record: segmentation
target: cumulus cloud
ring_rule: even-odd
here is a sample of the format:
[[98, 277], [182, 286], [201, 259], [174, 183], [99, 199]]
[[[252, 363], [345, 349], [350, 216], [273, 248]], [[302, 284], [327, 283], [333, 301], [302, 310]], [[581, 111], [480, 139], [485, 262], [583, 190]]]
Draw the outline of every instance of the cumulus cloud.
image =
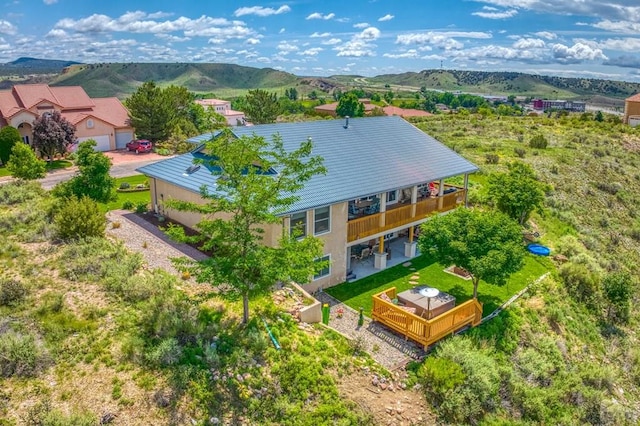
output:
[[246, 44], [251, 45], [256, 45], [261, 43], [261, 41], [257, 38], [248, 38], [245, 42]]
[[342, 57], [362, 57], [375, 56], [374, 48], [377, 46], [373, 42], [379, 38], [381, 34], [380, 30], [374, 27], [368, 27], [361, 32], [356, 34], [347, 42], [342, 45], [334, 47], [333, 50], [338, 51], [337, 56]]
[[286, 55], [287, 54], [299, 50], [298, 46], [294, 44], [287, 42], [282, 42], [278, 44], [277, 48], [280, 54]]
[[13, 24], [8, 21], [4, 20], [0, 20], [0, 34], [2, 34], [13, 35], [17, 33], [17, 29]]
[[243, 7], [239, 8], [234, 12], [234, 16], [239, 17], [247, 15], [254, 15], [262, 17], [281, 14], [286, 13], [291, 11], [291, 8], [287, 5], [283, 5], [277, 9], [259, 6], [247, 7]]
[[313, 48], [307, 49], [303, 51], [297, 52], [298, 55], [305, 56], [316, 56], [325, 49], [318, 47]]
[[608, 59], [603, 53], [601, 49], [592, 47], [582, 43], [577, 43], [570, 47], [559, 43], [551, 46], [551, 50], [554, 58], [563, 63], [580, 63], [585, 61], [604, 60]]
[[539, 39], [527, 38], [522, 38], [513, 43], [513, 47], [517, 49], [535, 49], [544, 48], [546, 44], [543, 40]]
[[604, 2], [600, 0], [577, 0], [569, 1], [547, 0], [478, 0], [484, 3], [500, 7], [529, 10], [544, 13], [551, 13], [563, 15], [567, 15], [588, 16], [600, 19], [619, 20], [630, 20], [636, 22], [640, 22], [640, 6], [636, 0], [610, 0]]
[[629, 68], [640, 68], [640, 57], [629, 55], [622, 55], [617, 57], [611, 58], [603, 62], [604, 65], [608, 65]]
[[393, 59], [418, 59], [420, 56], [417, 50], [413, 49], [410, 49], [406, 51], [401, 53], [387, 53], [383, 54], [383, 57], [385, 57]]
[[461, 49], [465, 46], [455, 38], [464, 38], [487, 39], [492, 37], [491, 33], [479, 32], [470, 32], [450, 31], [440, 32], [430, 31], [425, 33], [416, 33], [404, 34], [397, 36], [395, 44], [408, 45], [414, 44], [421, 45], [431, 45], [440, 49], [451, 50]]
[[323, 20], [329, 20], [335, 17], [335, 13], [330, 13], [326, 15], [324, 15], [318, 12], [314, 12], [306, 17], [306, 20], [320, 19]]
[[358, 29], [362, 29], [366, 28], [370, 26], [371, 25], [365, 22], [361, 22], [363, 23], [357, 23], [353, 25], [353, 27]]
[[323, 40], [321, 43], [321, 44], [326, 45], [335, 45], [340, 43], [343, 41], [339, 38], [330, 38], [332, 39]]
[[640, 33], [640, 22], [624, 21], [619, 21], [603, 20], [593, 25], [594, 27], [605, 30], [615, 32], [631, 34], [635, 34]]
[[386, 14], [386, 15], [378, 19], [379, 22], [383, 22], [392, 20], [394, 17], [394, 15], [388, 14]]
[[640, 38], [635, 38], [627, 37], [625, 38], [614, 38], [599, 40], [573, 39], [574, 43], [582, 43], [592, 48], [596, 48], [604, 50], [612, 50], [630, 52], [636, 52], [640, 50]]
[[473, 12], [472, 15], [487, 19], [505, 19], [510, 18], [518, 14], [518, 11], [515, 9], [511, 9], [503, 11], [497, 11], [497, 9], [490, 7], [484, 7], [483, 10], [485, 11], [477, 12]]
[[327, 37], [331, 36], [331, 33], [327, 32], [321, 33], [315, 32], [310, 35], [311, 38], [320, 38]]

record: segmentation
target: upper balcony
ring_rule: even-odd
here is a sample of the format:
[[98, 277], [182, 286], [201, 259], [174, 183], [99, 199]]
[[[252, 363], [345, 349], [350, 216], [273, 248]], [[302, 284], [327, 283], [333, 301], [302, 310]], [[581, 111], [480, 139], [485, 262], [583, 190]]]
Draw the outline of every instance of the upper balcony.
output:
[[[379, 209], [376, 213], [376, 200], [360, 204], [362, 208], [358, 208], [358, 214], [350, 214], [347, 239], [348, 243], [369, 237], [407, 225], [422, 221], [431, 215], [451, 210], [465, 203], [467, 191], [464, 187], [445, 184], [441, 196], [437, 185], [429, 191], [415, 194], [416, 203], [411, 203], [411, 198], [405, 199], [395, 204], [385, 205], [386, 209]], [[355, 200], [350, 203], [355, 203]]]

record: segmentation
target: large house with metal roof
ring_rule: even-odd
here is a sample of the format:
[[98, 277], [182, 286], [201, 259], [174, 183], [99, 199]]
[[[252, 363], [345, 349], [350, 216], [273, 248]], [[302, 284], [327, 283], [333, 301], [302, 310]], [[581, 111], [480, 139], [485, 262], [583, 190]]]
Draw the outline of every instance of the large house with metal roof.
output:
[[[476, 166], [400, 117], [369, 117], [343, 120], [327, 120], [308, 122], [268, 124], [248, 127], [235, 127], [231, 130], [237, 137], [257, 135], [269, 141], [278, 133], [287, 151], [297, 149], [302, 141], [313, 140], [313, 154], [323, 157], [327, 173], [313, 177], [298, 194], [299, 198], [283, 216], [281, 224], [265, 228], [264, 244], [276, 244], [283, 230], [302, 229], [305, 235], [313, 235], [324, 241], [324, 260], [330, 260], [330, 265], [304, 286], [309, 292], [335, 285], [348, 279], [361, 278], [355, 271], [380, 270], [416, 255], [415, 227], [428, 219], [431, 215], [449, 211], [466, 203], [469, 174], [479, 170]], [[203, 186], [214, 188], [216, 178], [206, 167], [191, 167], [196, 159], [205, 159], [204, 143], [214, 135], [206, 134], [189, 140], [199, 147], [189, 153], [141, 167], [137, 170], [150, 178], [151, 201], [155, 211], [192, 228], [202, 219], [199, 214], [166, 209], [163, 202], [172, 199], [201, 203], [200, 190]]]
[[35, 120], [43, 114], [57, 111], [76, 128], [76, 136], [79, 142], [89, 139], [96, 140], [96, 150], [105, 151], [125, 148], [127, 143], [134, 138], [134, 130], [130, 125], [127, 108], [116, 97], [104, 98], [90, 98], [81, 86], [71, 86], [51, 87], [46, 84], [30, 84], [28, 85], [15, 85], [10, 90], [0, 91], [0, 127], [9, 125], [17, 128], [24, 142], [28, 144], [32, 144], [33, 136], [32, 131]]

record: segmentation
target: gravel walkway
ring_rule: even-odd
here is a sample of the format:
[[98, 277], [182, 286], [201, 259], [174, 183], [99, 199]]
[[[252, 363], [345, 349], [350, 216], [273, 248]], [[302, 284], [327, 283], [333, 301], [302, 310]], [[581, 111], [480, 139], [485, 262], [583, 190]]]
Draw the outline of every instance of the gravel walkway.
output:
[[[329, 326], [352, 339], [361, 341], [367, 353], [371, 355], [374, 360], [387, 369], [392, 371], [404, 366], [407, 362], [424, 357], [425, 353], [421, 347], [410, 340], [406, 340], [403, 336], [396, 334], [385, 327], [364, 316], [364, 326], [358, 327], [359, 312], [356, 311], [324, 292], [320, 292], [314, 295], [321, 303], [328, 303], [330, 307], [330, 317]], [[343, 311], [342, 319], [337, 317], [337, 312], [340, 307]]]
[[[161, 268], [179, 275], [180, 274], [173, 265], [171, 258], [186, 257], [196, 260], [207, 259], [206, 255], [190, 246], [170, 240], [167, 236], [153, 225], [130, 211], [122, 210], [114, 210], [107, 213], [107, 233], [117, 238], [124, 243], [126, 247], [135, 252], [141, 253], [150, 269]], [[120, 222], [120, 227], [112, 228], [114, 222]]]

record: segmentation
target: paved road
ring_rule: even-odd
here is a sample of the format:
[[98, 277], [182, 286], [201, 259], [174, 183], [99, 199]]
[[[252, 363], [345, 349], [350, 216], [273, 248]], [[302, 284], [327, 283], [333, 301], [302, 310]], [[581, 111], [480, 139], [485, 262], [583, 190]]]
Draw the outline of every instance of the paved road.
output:
[[[58, 183], [68, 180], [75, 175], [77, 171], [77, 167], [73, 167], [66, 169], [56, 170], [49, 172], [45, 178], [38, 180], [41, 184], [43, 188], [48, 190], [53, 188]], [[138, 174], [135, 169], [142, 166], [159, 161], [156, 159], [151, 160], [133, 161], [112, 165], [110, 172], [111, 176], [118, 178], [119, 177], [125, 177]], [[0, 183], [10, 181], [10, 178], [3, 178]]]

